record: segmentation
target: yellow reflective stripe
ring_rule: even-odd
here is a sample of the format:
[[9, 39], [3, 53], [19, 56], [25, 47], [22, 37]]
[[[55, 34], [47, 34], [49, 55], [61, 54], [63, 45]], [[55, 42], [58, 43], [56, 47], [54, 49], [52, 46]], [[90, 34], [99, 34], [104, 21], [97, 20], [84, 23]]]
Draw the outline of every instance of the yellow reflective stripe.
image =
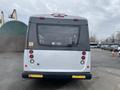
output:
[[43, 78], [43, 75], [37, 74], [29, 74], [28, 77], [35, 78]]
[[72, 75], [72, 78], [78, 78], [83, 79], [87, 77], [83, 75], [82, 75]]

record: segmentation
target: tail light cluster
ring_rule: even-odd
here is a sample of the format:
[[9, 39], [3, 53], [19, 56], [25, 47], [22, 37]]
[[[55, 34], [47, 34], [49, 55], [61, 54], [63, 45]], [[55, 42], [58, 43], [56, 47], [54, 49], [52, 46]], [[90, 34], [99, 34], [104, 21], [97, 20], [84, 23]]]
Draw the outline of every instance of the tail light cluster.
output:
[[80, 63], [83, 64], [85, 64], [86, 55], [85, 57], [86, 53], [86, 51], [82, 51], [82, 54], [81, 59], [82, 59]]
[[30, 63], [34, 63], [34, 58], [33, 60], [34, 57], [32, 48], [30, 51], [29, 49], [29, 53]]

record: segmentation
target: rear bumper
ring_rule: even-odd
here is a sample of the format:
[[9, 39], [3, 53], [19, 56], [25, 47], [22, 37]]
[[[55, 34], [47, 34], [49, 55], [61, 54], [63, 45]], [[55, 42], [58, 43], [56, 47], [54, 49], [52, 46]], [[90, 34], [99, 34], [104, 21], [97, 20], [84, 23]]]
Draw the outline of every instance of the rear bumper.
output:
[[59, 79], [82, 79], [87, 80], [92, 78], [92, 74], [91, 74], [88, 72], [35, 72], [25, 71], [22, 73], [22, 77], [24, 78], [28, 78], [39, 79], [46, 78]]

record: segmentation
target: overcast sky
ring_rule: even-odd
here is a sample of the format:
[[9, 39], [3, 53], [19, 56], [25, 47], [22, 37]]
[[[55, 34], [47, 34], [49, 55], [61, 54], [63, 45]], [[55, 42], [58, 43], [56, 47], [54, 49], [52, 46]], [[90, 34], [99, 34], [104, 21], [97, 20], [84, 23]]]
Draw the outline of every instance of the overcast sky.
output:
[[0, 11], [4, 11], [5, 17], [7, 18], [11, 13], [13, 9], [15, 9], [17, 10], [18, 18], [21, 22], [22, 21], [28, 24], [28, 20], [29, 16], [39, 14], [51, 13], [55, 12], [64, 13], [71, 15], [75, 15], [85, 17], [88, 19], [89, 25], [90, 34], [96, 34], [97, 37], [101, 39], [105, 38], [109, 36], [115, 32], [118, 31], [120, 31], [120, 0], [0, 0]]

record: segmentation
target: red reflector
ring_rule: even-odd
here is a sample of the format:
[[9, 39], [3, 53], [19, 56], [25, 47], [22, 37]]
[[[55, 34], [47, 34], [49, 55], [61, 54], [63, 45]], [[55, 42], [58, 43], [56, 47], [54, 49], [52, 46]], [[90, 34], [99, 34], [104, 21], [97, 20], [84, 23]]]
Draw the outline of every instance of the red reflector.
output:
[[38, 18], [44, 20], [46, 18], [44, 17], [40, 17]]
[[83, 50], [82, 55], [86, 55], [86, 52], [84, 51]]
[[81, 59], [84, 60], [85, 58], [85, 56], [82, 56]]
[[32, 58], [35, 56], [31, 55], [28, 57]]
[[30, 50], [29, 53], [32, 54], [33, 52], [33, 50]]
[[90, 68], [90, 66], [87, 66], [87, 68]]
[[27, 65], [24, 66], [27, 67]]

